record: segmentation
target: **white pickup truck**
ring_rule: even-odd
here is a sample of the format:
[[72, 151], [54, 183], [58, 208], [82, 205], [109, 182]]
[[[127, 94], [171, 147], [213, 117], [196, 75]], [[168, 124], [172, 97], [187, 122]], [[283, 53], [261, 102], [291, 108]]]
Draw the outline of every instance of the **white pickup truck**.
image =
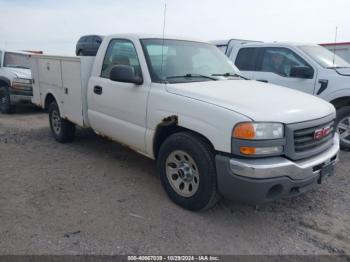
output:
[[0, 113], [10, 113], [13, 106], [24, 103], [30, 103], [32, 98], [32, 80], [29, 62], [30, 53], [16, 51], [0, 50]]
[[112, 35], [104, 38], [96, 57], [68, 57], [36, 55], [32, 57], [32, 70], [34, 81], [34, 92], [33, 103], [49, 110], [49, 120], [53, 136], [60, 142], [73, 141], [76, 126], [93, 129], [96, 133], [119, 142], [152, 159], [156, 159], [162, 184], [170, 198], [182, 207], [192, 210], [201, 210], [214, 206], [220, 195], [250, 203], [262, 203], [303, 193], [333, 174], [339, 151], [339, 136], [334, 132], [335, 110], [331, 104], [313, 96], [289, 89], [242, 79], [230, 61], [215, 46], [208, 43], [193, 40], [135, 35]]
[[341, 147], [350, 149], [350, 64], [325, 48], [315, 44], [289, 43], [267, 43], [252, 41], [232, 39], [228, 41], [216, 41], [214, 42], [235, 64], [244, 76], [250, 79], [274, 84], [287, 87], [315, 95], [333, 104], [337, 110], [336, 129], [340, 136], [340, 141]]

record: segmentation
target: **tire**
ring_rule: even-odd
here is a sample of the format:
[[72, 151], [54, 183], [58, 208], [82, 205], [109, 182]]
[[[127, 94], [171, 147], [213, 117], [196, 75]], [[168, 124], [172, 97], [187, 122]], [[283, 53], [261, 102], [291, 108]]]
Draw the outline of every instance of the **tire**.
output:
[[10, 95], [7, 87], [0, 87], [0, 109], [1, 113], [5, 114], [9, 114], [11, 111], [11, 104]]
[[339, 134], [340, 138], [340, 145], [341, 149], [346, 150], [350, 150], [350, 106], [346, 106], [338, 109], [337, 111], [336, 126], [336, 130]]
[[56, 102], [52, 102], [49, 107], [49, 119], [51, 131], [54, 137], [58, 142], [63, 143], [70, 142], [74, 140], [75, 136], [75, 125], [72, 123], [66, 120], [61, 118], [58, 106]]
[[219, 199], [217, 188], [216, 170], [214, 161], [215, 155], [214, 150], [208, 144], [208, 143], [199, 137], [189, 132], [174, 133], [164, 141], [160, 149], [157, 160], [157, 166], [159, 171], [161, 183], [170, 199], [183, 208], [193, 211], [198, 211], [208, 209], [214, 206]]

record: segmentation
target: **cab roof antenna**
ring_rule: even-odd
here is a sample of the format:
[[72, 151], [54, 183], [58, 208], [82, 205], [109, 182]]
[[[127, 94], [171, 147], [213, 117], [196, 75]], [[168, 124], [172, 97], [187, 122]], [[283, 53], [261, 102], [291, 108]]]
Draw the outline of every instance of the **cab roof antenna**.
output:
[[333, 51], [333, 69], [335, 66], [335, 60], [336, 52], [337, 38], [338, 32], [338, 28], [336, 25], [335, 33], [335, 37]]
[[166, 8], [167, 10], [166, 0], [164, 4], [163, 17], [163, 22], [162, 39], [162, 46], [161, 63], [161, 78], [163, 75], [163, 70], [164, 54], [164, 45], [165, 35], [166, 19]]

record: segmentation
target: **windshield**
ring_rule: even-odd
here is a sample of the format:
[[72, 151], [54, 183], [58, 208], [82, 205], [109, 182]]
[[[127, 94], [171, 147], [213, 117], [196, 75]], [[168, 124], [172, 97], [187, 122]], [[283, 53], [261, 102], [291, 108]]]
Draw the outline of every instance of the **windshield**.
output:
[[17, 68], [30, 69], [30, 62], [29, 60], [30, 56], [28, 55], [23, 54], [13, 53], [6, 52], [4, 58], [4, 67], [10, 67]]
[[233, 76], [237, 76], [238, 70], [226, 57], [222, 52], [213, 45], [205, 43], [188, 41], [163, 39], [143, 39], [141, 42], [148, 61], [147, 60], [153, 82], [182, 82], [205, 81], [219, 80], [218, 76], [223, 76], [228, 77]]
[[350, 64], [344, 60], [327, 49], [321, 46], [300, 46], [301, 49], [309, 56], [319, 64], [323, 67], [328, 68], [339, 68], [350, 67]]

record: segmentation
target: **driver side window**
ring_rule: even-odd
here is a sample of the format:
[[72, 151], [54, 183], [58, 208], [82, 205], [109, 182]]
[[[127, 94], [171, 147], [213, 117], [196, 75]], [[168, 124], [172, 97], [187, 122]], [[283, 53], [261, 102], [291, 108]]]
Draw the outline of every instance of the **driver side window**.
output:
[[141, 77], [141, 69], [136, 50], [132, 42], [128, 40], [120, 39], [115, 39], [110, 42], [106, 52], [102, 67], [101, 74], [101, 78], [110, 78], [110, 73], [113, 67], [117, 65], [123, 65], [132, 66], [136, 75]]
[[286, 48], [265, 48], [262, 60], [261, 71], [274, 73], [284, 77], [291, 77], [291, 71], [292, 67], [307, 67], [311, 68], [306, 61], [292, 51]]

